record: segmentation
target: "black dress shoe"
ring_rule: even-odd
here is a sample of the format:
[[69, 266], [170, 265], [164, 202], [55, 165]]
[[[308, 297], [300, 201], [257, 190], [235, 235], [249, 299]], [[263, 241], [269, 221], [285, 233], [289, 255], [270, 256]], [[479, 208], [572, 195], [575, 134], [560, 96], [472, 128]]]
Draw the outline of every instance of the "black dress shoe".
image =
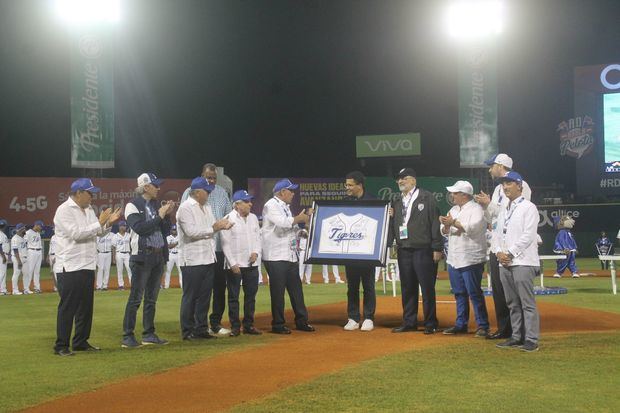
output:
[[260, 335], [263, 333], [254, 327], [252, 326], [253, 327], [243, 329], [243, 334], [256, 335]]
[[73, 351], [95, 352], [101, 350], [101, 348], [94, 346], [90, 345], [92, 344], [87, 343], [85, 346], [77, 347], [73, 347]]
[[429, 335], [438, 332], [438, 330], [436, 328], [432, 327], [425, 327], [424, 332], [425, 335]]
[[308, 332], [314, 332], [315, 330], [315, 329], [312, 325], [308, 324], [303, 324], [305, 325], [300, 325], [295, 328], [298, 330]]
[[216, 339], [217, 337], [213, 335], [206, 333], [202, 333], [204, 334], [190, 334], [187, 336], [183, 337], [184, 342], [185, 341], [195, 341], [211, 339]]
[[487, 335], [486, 339], [507, 339], [511, 337], [511, 335], [508, 335], [499, 331], [494, 332], [494, 333]]
[[291, 334], [291, 330], [288, 327], [284, 326], [283, 327], [277, 328], [272, 328], [271, 332], [277, 334]]
[[410, 332], [417, 331], [417, 326], [408, 326], [404, 325], [392, 329], [392, 333], [397, 333]]
[[229, 336], [234, 337], [236, 337], [240, 335], [240, 329], [237, 329], [233, 328], [230, 333]]
[[76, 354], [67, 348], [61, 348], [63, 349], [55, 350], [54, 353], [55, 355], [62, 356], [73, 356]]

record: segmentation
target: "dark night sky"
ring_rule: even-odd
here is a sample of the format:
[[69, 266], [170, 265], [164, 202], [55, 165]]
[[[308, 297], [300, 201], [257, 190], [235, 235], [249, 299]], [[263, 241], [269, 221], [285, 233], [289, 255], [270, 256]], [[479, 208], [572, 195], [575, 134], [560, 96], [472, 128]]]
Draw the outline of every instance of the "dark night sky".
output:
[[[458, 168], [457, 45], [445, 36], [440, 23], [444, 1], [330, 0], [247, 1], [125, 0], [124, 17], [116, 29], [115, 54], [116, 169], [103, 172], [108, 177], [133, 177], [148, 169], [164, 177], [181, 178], [195, 177], [206, 160], [223, 166], [239, 188], [249, 176], [339, 176], [360, 166], [355, 157], [355, 135], [421, 131], [423, 156], [411, 163], [420, 175], [468, 175]], [[507, 27], [499, 40], [499, 149], [510, 154], [531, 185], [538, 186], [559, 182], [574, 187], [574, 159], [560, 157], [557, 123], [573, 115], [572, 88], [574, 66], [617, 62], [620, 48], [620, 1], [570, 0], [508, 1]], [[0, 139], [2, 150], [1, 176], [77, 176], [83, 171], [70, 168], [69, 116], [69, 35], [52, 15], [48, 1], [0, 0]], [[385, 161], [374, 161], [361, 169], [369, 175], [383, 175], [386, 170]]]

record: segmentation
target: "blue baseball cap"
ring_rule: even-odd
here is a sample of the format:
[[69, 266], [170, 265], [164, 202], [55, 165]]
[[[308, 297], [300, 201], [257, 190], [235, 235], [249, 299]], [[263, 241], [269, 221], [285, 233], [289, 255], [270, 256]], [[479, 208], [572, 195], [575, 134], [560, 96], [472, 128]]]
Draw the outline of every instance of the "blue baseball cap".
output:
[[232, 200], [233, 202], [242, 201], [249, 201], [255, 198], [251, 195], [245, 190], [237, 190], [233, 195]]
[[163, 185], [164, 180], [162, 179], [157, 178], [155, 174], [151, 173], [142, 173], [137, 179], [137, 183], [139, 187], [146, 186], [144, 185], [151, 184], [157, 187], [161, 186], [162, 183]]
[[17, 223], [15, 227], [15, 231], [18, 231], [26, 227], [25, 224], [21, 223]]
[[0, 226], [4, 226], [8, 225], [8, 222], [6, 220], [2, 219], [0, 219]]
[[44, 222], [41, 220], [36, 220], [33, 225], [35, 226], [38, 225], [42, 227], [45, 226]]
[[286, 178], [279, 181], [274, 185], [273, 192], [274, 193], [278, 192], [284, 189], [293, 190], [297, 189], [300, 185], [294, 184], [287, 178]]
[[510, 169], [512, 169], [513, 165], [513, 160], [507, 154], [501, 153], [500, 154], [496, 154], [484, 162], [487, 166], [491, 166], [494, 164], [499, 164], [504, 166]]
[[91, 179], [87, 178], [81, 178], [74, 181], [71, 185], [71, 190], [72, 192], [83, 191], [87, 191], [92, 193], [96, 193], [101, 191], [101, 189], [97, 187], [94, 186]]
[[200, 176], [193, 179], [191, 184], [191, 188], [192, 190], [197, 189], [202, 189], [210, 193], [214, 190], [215, 186], [215, 185], [210, 184], [204, 177]]
[[127, 224], [126, 221], [122, 220], [124, 221], [119, 221], [118, 226], [119, 224], [119, 228], [121, 226], [125, 226], [126, 228]]
[[524, 181], [520, 174], [515, 171], [510, 171], [504, 176], [500, 178], [499, 179], [500, 182], [511, 181], [512, 181], [516, 182], [520, 184]]

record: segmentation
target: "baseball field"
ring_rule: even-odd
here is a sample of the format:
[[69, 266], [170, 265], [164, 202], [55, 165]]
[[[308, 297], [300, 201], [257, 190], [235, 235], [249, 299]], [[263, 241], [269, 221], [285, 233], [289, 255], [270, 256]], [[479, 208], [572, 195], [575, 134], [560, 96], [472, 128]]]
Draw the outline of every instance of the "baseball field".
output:
[[[620, 381], [620, 296], [611, 295], [611, 280], [594, 259], [580, 259], [580, 272], [595, 274], [577, 279], [551, 279], [552, 269], [546, 269], [545, 285], [568, 287], [567, 295], [537, 296], [541, 317], [540, 352], [532, 353], [494, 348], [495, 341], [473, 338], [474, 325], [470, 323], [469, 335], [450, 336], [415, 333], [392, 334], [390, 329], [400, 324], [402, 312], [399, 295], [383, 294], [380, 282], [377, 286], [377, 313], [374, 332], [344, 332], [342, 326], [346, 321], [346, 285], [323, 284], [319, 273], [314, 273], [313, 284], [303, 286], [311, 322], [317, 329], [316, 333], [295, 332], [289, 336], [272, 335], [227, 337], [201, 343], [181, 341], [179, 330], [180, 288], [160, 291], [156, 318], [157, 334], [171, 341], [168, 346], [151, 346], [130, 350], [120, 348], [122, 318], [128, 291], [96, 292], [94, 321], [90, 342], [104, 350], [96, 353], [80, 353], [73, 357], [53, 356], [58, 296], [51, 292], [34, 296], [0, 296], [0, 411], [81, 412], [121, 412], [138, 411], [195, 412], [218, 411], [269, 412], [307, 412], [434, 411], [447, 412], [509, 411], [618, 412]], [[456, 313], [446, 274], [441, 272], [437, 286], [440, 327], [451, 327]], [[261, 286], [257, 298], [256, 327], [267, 332], [271, 318], [268, 286]], [[494, 326], [491, 298], [486, 303]], [[50, 290], [49, 273], [44, 273], [45, 285]], [[286, 314], [292, 326], [292, 312]]]

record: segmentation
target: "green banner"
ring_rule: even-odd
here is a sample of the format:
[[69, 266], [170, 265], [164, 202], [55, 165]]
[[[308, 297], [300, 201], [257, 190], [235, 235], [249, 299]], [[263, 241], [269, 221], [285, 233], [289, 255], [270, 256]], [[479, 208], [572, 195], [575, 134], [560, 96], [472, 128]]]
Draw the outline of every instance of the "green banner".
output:
[[113, 96], [113, 69], [110, 37], [104, 29], [91, 29], [91, 30], [72, 33], [71, 64], [71, 137], [72, 141], [71, 166], [75, 168], [114, 168], [114, 119]]
[[463, 49], [459, 57], [459, 73], [458, 77], [459, 97], [459, 131], [460, 153], [460, 167], [467, 168], [486, 167], [483, 162], [488, 159], [494, 154], [498, 153], [497, 122], [497, 78], [495, 48], [487, 44], [483, 44]]
[[378, 157], [405, 157], [421, 154], [421, 138], [419, 133], [406, 133], [404, 134], [378, 135], [365, 135], [356, 137], [356, 148], [357, 158]]
[[[453, 177], [417, 177], [417, 186], [433, 193], [439, 208], [442, 214], [446, 214], [452, 206], [449, 201], [448, 194], [446, 187], [452, 185], [459, 180], [467, 180], [473, 185], [475, 194], [479, 191], [479, 183], [477, 178]], [[368, 192], [379, 199], [386, 200], [392, 200], [400, 194], [396, 181], [392, 179], [384, 177], [367, 177], [365, 183], [365, 187]]]

